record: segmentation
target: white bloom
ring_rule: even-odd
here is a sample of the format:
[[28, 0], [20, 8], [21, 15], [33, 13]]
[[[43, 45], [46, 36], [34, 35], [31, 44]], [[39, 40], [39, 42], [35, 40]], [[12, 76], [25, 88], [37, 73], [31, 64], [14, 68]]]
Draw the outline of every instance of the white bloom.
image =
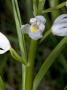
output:
[[2, 54], [8, 51], [9, 49], [10, 51], [11, 46], [9, 41], [5, 35], [0, 32], [0, 54]]
[[52, 32], [54, 35], [61, 36], [67, 36], [67, 14], [63, 14], [59, 16], [54, 22], [54, 23], [52, 27]]
[[35, 18], [31, 18], [30, 20], [30, 24], [26, 24], [21, 26], [21, 29], [23, 33], [27, 33], [29, 36], [31, 38], [35, 40], [37, 40], [41, 38], [42, 36], [42, 34], [45, 28], [45, 25], [44, 25], [46, 22], [45, 18], [42, 16], [36, 16]]

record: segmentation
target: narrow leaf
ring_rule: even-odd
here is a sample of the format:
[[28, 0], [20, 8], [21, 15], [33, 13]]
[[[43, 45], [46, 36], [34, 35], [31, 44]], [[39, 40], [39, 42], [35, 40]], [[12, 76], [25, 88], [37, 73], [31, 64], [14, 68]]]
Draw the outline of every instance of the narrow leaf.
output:
[[[16, 24], [17, 34], [18, 34], [18, 41], [19, 41], [20, 50], [21, 50], [22, 55], [24, 56], [22, 58], [23, 58], [23, 60], [26, 60], [26, 52], [25, 52], [25, 40], [24, 40], [24, 35], [23, 36], [21, 32], [20, 26], [22, 26], [20, 25], [19, 18], [21, 17], [19, 15], [21, 14], [18, 15], [19, 12], [18, 10], [19, 10], [18, 5], [15, 2], [17, 2], [17, 0], [15, 1], [15, 0], [12, 0], [12, 7], [13, 7], [14, 19], [15, 19], [15, 24]], [[20, 17], [18, 18], [18, 16]], [[17, 11], [16, 10], [17, 10]]]
[[26, 64], [25, 60], [24, 62], [23, 60], [12, 47], [10, 50], [10, 52], [12, 57], [17, 61], [22, 62], [22, 64]]
[[39, 0], [38, 11], [40, 13], [41, 13], [44, 7], [45, 1], [47, 0]]
[[56, 47], [47, 58], [44, 62], [41, 67], [34, 80], [33, 89], [34, 90], [36, 90], [41, 81], [46, 74], [49, 69], [53, 63], [60, 54], [62, 50], [63, 50], [65, 45], [66, 45], [67, 41], [67, 37], [64, 37]]
[[59, 9], [63, 8], [66, 4], [66, 2], [64, 2], [54, 7], [46, 9], [47, 10], [42, 11], [43, 15], [45, 13], [52, 12]]

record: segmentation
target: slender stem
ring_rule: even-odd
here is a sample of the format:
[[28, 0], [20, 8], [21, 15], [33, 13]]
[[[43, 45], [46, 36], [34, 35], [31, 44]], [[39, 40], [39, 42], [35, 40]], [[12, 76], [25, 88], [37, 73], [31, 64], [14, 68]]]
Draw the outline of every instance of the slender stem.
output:
[[15, 5], [14, 0], [12, 0], [13, 11], [15, 20], [17, 32], [19, 44], [21, 52], [23, 57], [22, 56], [23, 60], [26, 60], [26, 55], [24, 45], [24, 35], [21, 34], [20, 28], [20, 24], [17, 14]]
[[22, 90], [25, 90], [25, 83], [26, 71], [26, 66], [22, 64]]
[[[30, 72], [29, 68], [27, 71], [27, 68], [25, 65], [22, 65], [22, 90], [26, 90], [26, 86], [27, 85], [28, 85], [30, 81], [29, 82], [29, 78], [26, 79], [26, 78], [28, 74], [27, 72], [29, 70]], [[33, 13], [32, 6], [32, 1], [31, 0], [27, 0], [25, 1], [26, 5], [27, 9], [26, 7], [27, 11], [27, 20], [31, 19], [29, 18], [32, 17]], [[29, 90], [29, 89], [31, 85], [30, 83], [29, 88], [27, 88]], [[30, 51], [31, 53], [31, 50]], [[31, 75], [30, 76], [31, 78]], [[27, 81], [28, 81], [28, 82], [27, 83]]]
[[[38, 41], [31, 40], [30, 48], [28, 58], [28, 64], [25, 68], [25, 66], [22, 67], [24, 71], [24, 75], [22, 76], [24, 76], [23, 79], [24, 77], [23, 84], [23, 90], [32, 90], [33, 86], [33, 76], [34, 62], [36, 54], [37, 42]], [[32, 1], [30, 0], [26, 0], [27, 9], [28, 21], [32, 15], [33, 16], [32, 3]], [[35, 11], [34, 14], [36, 15]], [[36, 9], [36, 8], [35, 7], [35, 9]]]
[[32, 90], [33, 86], [33, 74], [34, 62], [36, 54], [37, 42], [38, 41], [34, 41], [32, 40], [31, 42], [29, 54], [28, 60], [28, 64], [26, 68], [26, 79], [25, 86], [25, 90]]
[[22, 24], [21, 20], [20, 13], [18, 6], [18, 4], [17, 0], [13, 0], [15, 1], [15, 4], [17, 15], [20, 25]]
[[[25, 42], [24, 39], [24, 35], [21, 34], [20, 28], [21, 24], [21, 22], [20, 18], [21, 20], [19, 10], [17, 2], [17, 0], [13, 1], [15, 0], [12, 0], [13, 11], [16, 25], [17, 32], [19, 43], [20, 48], [22, 56], [22, 58], [25, 62], [27, 58], [26, 58], [25, 45], [24, 47]], [[25, 90], [25, 65], [22, 64], [22, 90]]]

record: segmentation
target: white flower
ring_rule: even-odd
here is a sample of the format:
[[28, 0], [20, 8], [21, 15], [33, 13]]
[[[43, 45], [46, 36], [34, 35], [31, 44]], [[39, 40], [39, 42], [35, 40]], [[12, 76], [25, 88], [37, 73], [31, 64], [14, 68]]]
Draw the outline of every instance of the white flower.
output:
[[2, 54], [8, 51], [9, 49], [10, 51], [11, 46], [9, 41], [5, 35], [0, 32], [0, 54]]
[[45, 18], [42, 16], [37, 16], [35, 17], [30, 19], [30, 24], [26, 24], [21, 26], [21, 29], [23, 33], [27, 33], [29, 36], [31, 38], [35, 40], [37, 40], [41, 38], [42, 36], [42, 34], [45, 28], [45, 25], [44, 25], [46, 22]]
[[54, 23], [52, 27], [52, 32], [54, 35], [61, 36], [67, 36], [67, 14], [63, 14], [59, 16], [54, 22]]

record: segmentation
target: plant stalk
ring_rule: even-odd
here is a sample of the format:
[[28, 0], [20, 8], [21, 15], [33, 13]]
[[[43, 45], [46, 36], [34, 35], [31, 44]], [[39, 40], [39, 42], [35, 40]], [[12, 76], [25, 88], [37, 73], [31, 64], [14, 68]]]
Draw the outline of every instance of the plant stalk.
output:
[[37, 41], [32, 40], [31, 42], [29, 54], [28, 60], [28, 64], [26, 68], [26, 73], [25, 86], [25, 90], [32, 90], [33, 86], [33, 78], [34, 66], [34, 62], [36, 54], [37, 42]]

